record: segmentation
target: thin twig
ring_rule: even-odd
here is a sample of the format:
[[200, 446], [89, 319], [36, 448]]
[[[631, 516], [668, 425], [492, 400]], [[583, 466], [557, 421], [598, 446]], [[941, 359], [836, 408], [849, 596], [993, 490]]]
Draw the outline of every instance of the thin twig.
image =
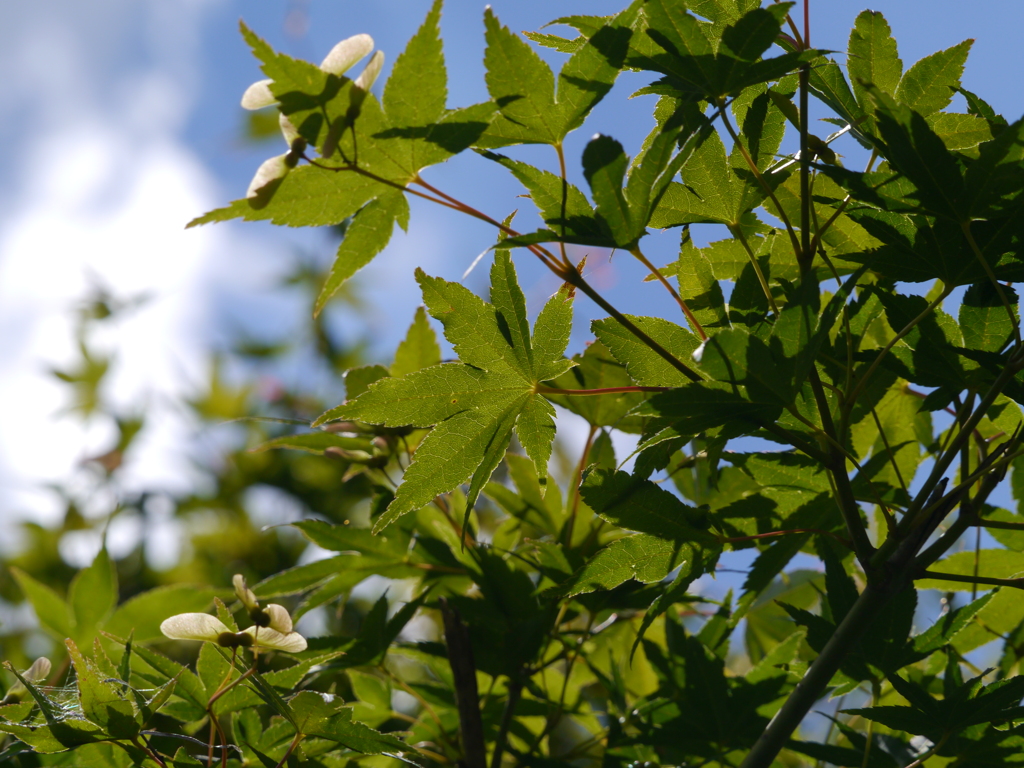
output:
[[[801, 235], [800, 249], [795, 253], [803, 274], [809, 270], [813, 261], [814, 253], [811, 237], [811, 209], [813, 202], [811, 195], [811, 154], [809, 146], [809, 83], [810, 65], [806, 63], [800, 67], [799, 74], [800, 121], [799, 128], [800, 158], [800, 193], [801, 215], [800, 219]], [[807, 0], [804, 2], [804, 44], [809, 47], [809, 10]]]
[[[826, 222], [821, 227], [817, 229], [811, 243], [811, 248], [817, 252], [824, 234], [834, 223], [852, 200], [852, 195], [847, 195]], [[873, 150], [865, 169], [865, 173], [869, 172], [877, 158], [877, 150]]]
[[131, 743], [137, 748], [144, 752], [162, 768], [166, 768], [166, 763], [159, 754], [151, 746], [145, 736], [142, 736], [143, 743], [140, 743], [138, 736], [130, 738]]
[[586, 389], [565, 389], [543, 385], [537, 385], [534, 390], [540, 394], [559, 396], [592, 396], [608, 394], [633, 393], [642, 393], [646, 392], [657, 393], [672, 391], [673, 387], [653, 386], [628, 386]]
[[572, 539], [580, 498], [580, 488], [583, 472], [588, 464], [590, 452], [597, 434], [600, 428], [595, 425], [591, 425], [578, 463], [573, 475], [572, 488], [573, 497], [570, 505], [569, 518], [566, 522], [562, 535], [563, 540], [566, 547], [572, 547]]
[[[793, 34], [794, 41], [798, 50], [805, 50], [806, 46], [803, 40], [798, 28], [793, 20], [791, 15], [787, 13], [786, 21]], [[783, 1], [781, 0], [773, 0], [773, 3], [777, 4]]]
[[937, 308], [948, 296], [952, 290], [952, 286], [944, 285], [943, 290], [921, 313], [910, 321], [885, 345], [872, 362], [867, 371], [858, 380], [852, 391], [847, 395], [844, 407], [845, 412], [844, 417], [848, 417], [848, 413], [853, 406], [864, 387], [891, 349], [898, 343]]
[[653, 351], [693, 382], [699, 382], [703, 379], [692, 369], [667, 350], [643, 331], [599, 294], [577, 271], [573, 270], [564, 276], [565, 281], [582, 291]]
[[[975, 510], [983, 507], [989, 496], [1003, 479], [1005, 469], [998, 468], [998, 461], [981, 481], [979, 491], [967, 503], [966, 507], [961, 504], [961, 513], [956, 521], [931, 545], [915, 558], [915, 567], [926, 568], [945, 554], [968, 528], [979, 523]], [[1017, 433], [997, 449], [1009, 454], [1012, 447], [1018, 443], [1021, 434]], [[992, 460], [988, 457], [986, 463]]]
[[[561, 262], [547, 250], [535, 244], [526, 247], [531, 252], [555, 274], [568, 283], [580, 289], [646, 345], [692, 381], [700, 381], [701, 377], [630, 321], [591, 286], [566, 258]], [[330, 171], [353, 171], [379, 182], [439, 203], [489, 223], [508, 235], [514, 237], [520, 235], [515, 230], [434, 187], [418, 176], [413, 181], [438, 197], [431, 197], [353, 165], [338, 167], [325, 166], [310, 159], [312, 164]]]
[[952, 581], [960, 583], [977, 584], [996, 586], [1002, 586], [1020, 589], [1024, 589], [1024, 577], [1012, 579], [956, 574], [923, 570], [914, 577], [915, 580], [930, 579]]
[[756, 540], [783, 535], [807, 533], [827, 536], [832, 538], [848, 548], [852, 548], [851, 540], [841, 537], [833, 532], [814, 528], [796, 529], [775, 531], [752, 535], [736, 537], [725, 537], [721, 536], [717, 537], [720, 543], [735, 543]]
[[751, 265], [757, 277], [763, 292], [774, 315], [778, 317], [780, 312], [772, 294], [770, 287], [764, 275], [759, 263], [742, 231], [740, 226], [729, 225], [729, 230], [732, 235], [740, 241], [747, 255]]
[[909, 493], [907, 485], [903, 478], [894, 454], [876, 411], [873, 405], [870, 410], [887, 454], [901, 487], [905, 493]]
[[[869, 719], [867, 725], [866, 736], [861, 768], [868, 768], [873, 740], [873, 735], [874, 721]], [[871, 681], [872, 693], [871, 706], [876, 706], [881, 698], [880, 686], [876, 679]]]
[[980, 528], [1007, 530], [1024, 531], [1024, 523], [1017, 523], [1002, 521], [998, 521], [981, 519], [981, 520], [974, 524]]
[[664, 286], [680, 307], [692, 329], [703, 341], [708, 338], [702, 326], [681, 296], [657, 267], [649, 261], [638, 246], [634, 246], [629, 252], [641, 262], [660, 283]]
[[821, 651], [741, 763], [741, 768], [766, 768], [772, 764], [775, 758], [813, 705], [823, 693], [827, 685], [876, 615], [891, 595], [889, 591], [880, 589], [870, 582], [842, 620]]
[[373, 174], [353, 164], [347, 164], [343, 166], [331, 166], [308, 156], [304, 157], [311, 166], [331, 172], [354, 172], [396, 189], [444, 206], [458, 210], [461, 210], [459, 206], [425, 194], [409, 187]]
[[[692, 381], [696, 382], [702, 380], [699, 375], [646, 334], [620, 312], [592, 287], [570, 262], [559, 263], [553, 254], [536, 245], [526, 246], [532, 252], [555, 274], [567, 283], [582, 291], [652, 350]], [[464, 212], [492, 224], [508, 235], [514, 237], [520, 235], [516, 231], [439, 190], [417, 177], [415, 182], [437, 195], [447, 200]]]
[[[453, 205], [457, 210], [479, 219], [494, 226], [508, 236], [513, 237], [521, 236], [519, 232], [473, 207], [447, 194], [426, 182], [418, 176], [412, 181]], [[561, 277], [564, 270], [572, 268], [572, 264], [564, 256], [561, 262], [552, 254], [541, 246], [534, 244], [525, 247], [533, 253], [553, 271]]]
[[829, 438], [829, 460], [826, 465], [829, 475], [833, 478], [836, 491], [836, 499], [858, 560], [866, 570], [875, 549], [871, 543], [860, 516], [860, 507], [856, 499], [845, 464], [846, 452], [838, 441], [829, 403], [816, 368], [812, 365], [809, 374], [809, 378], [824, 432]]
[[949, 467], [964, 441], [969, 440], [972, 432], [1007, 384], [1021, 369], [1024, 357], [1018, 354], [1013, 356], [969, 418], [964, 422], [959, 432], [942, 455], [936, 460], [931, 472], [923, 487], [919, 491], [918, 496], [908, 509], [900, 525], [900, 534], [904, 535], [919, 523], [915, 518], [922, 507]]
[[734, 143], [740, 150], [752, 173], [767, 195], [775, 205], [778, 217], [783, 223], [790, 238], [794, 251], [799, 261], [800, 255], [800, 243], [797, 237], [793, 226], [775, 194], [740, 139], [728, 118], [727, 111], [724, 107], [720, 109], [722, 121]]
[[939, 742], [934, 745], [927, 751], [911, 763], [906, 766], [906, 768], [920, 768], [926, 760], [935, 754], [945, 744], [949, 737], [948, 732], [941, 737]]
[[569, 262], [565, 247], [567, 204], [567, 191], [568, 187], [566, 165], [563, 145], [560, 141], [555, 147], [559, 162], [561, 185], [560, 218], [561, 218], [561, 239], [559, 243], [560, 254], [564, 262]]
[[[971, 447], [970, 440], [963, 442], [960, 449], [960, 477], [965, 478], [969, 477], [971, 473], [970, 469]], [[976, 533], [976, 545], [974, 555], [973, 574], [976, 578], [979, 572], [980, 562], [980, 549], [981, 529], [979, 528]], [[972, 390], [965, 399], [965, 405], [967, 409], [971, 408], [973, 404], [975, 394]], [[972, 603], [977, 597], [977, 583], [972, 585]]]
[[304, 734], [300, 733], [296, 733], [285, 753], [281, 759], [276, 765], [275, 768], [282, 768], [286, 763], [288, 759], [297, 747], [304, 737]]
[[476, 540], [469, 526], [464, 530], [463, 526], [451, 515], [451, 509], [443, 495], [439, 495], [434, 498], [433, 502], [442, 513], [454, 530], [460, 540], [467, 540], [475, 544]]
[[386, 667], [381, 666], [381, 669], [388, 675], [389, 679], [398, 684], [403, 690], [414, 698], [428, 715], [434, 722], [438, 729], [438, 735], [447, 741], [448, 737], [442, 721], [428, 701], [402, 679]]
[[[829, 717], [829, 727], [825, 737], [822, 743], [826, 745], [830, 743], [836, 725], [838, 721], [836, 717]], [[837, 715], [843, 708], [847, 694], [843, 694], [839, 699], [836, 706]], [[824, 759], [818, 759], [814, 768], [823, 768], [824, 764]]]

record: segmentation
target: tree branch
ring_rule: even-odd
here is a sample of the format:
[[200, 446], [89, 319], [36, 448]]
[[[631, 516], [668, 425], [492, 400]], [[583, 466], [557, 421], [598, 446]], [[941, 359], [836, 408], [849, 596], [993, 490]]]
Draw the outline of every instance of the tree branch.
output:
[[822, 650], [742, 762], [739, 768], [769, 768], [780, 751], [814, 704], [822, 695], [832, 678], [871, 622], [877, 612], [896, 590], [882, 588], [869, 582]]
[[1024, 589], [1024, 578], [1007, 579], [970, 575], [963, 575], [923, 570], [914, 576], [914, 580], [929, 579], [946, 580], [960, 583], [979, 584], [994, 586], [1003, 586]]
[[466, 768], [486, 768], [486, 753], [474, 659], [468, 631], [457, 611], [445, 598], [440, 598], [440, 604], [449, 661], [453, 676], [456, 702], [459, 714], [460, 739]]
[[620, 312], [599, 294], [578, 272], [573, 271], [565, 276], [565, 281], [582, 291], [653, 351], [682, 373], [693, 382], [699, 382], [703, 379], [694, 371], [654, 340]]

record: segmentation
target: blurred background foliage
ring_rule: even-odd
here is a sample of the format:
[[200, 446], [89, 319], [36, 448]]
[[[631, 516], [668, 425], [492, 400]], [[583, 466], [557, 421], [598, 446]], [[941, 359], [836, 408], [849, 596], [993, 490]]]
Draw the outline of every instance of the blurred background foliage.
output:
[[[20, 543], [0, 571], [0, 657], [23, 667], [29, 657], [54, 651], [49, 640], [33, 624], [11, 568], [20, 569], [62, 593], [81, 566], [90, 562], [114, 526], [129, 532], [130, 546], [119, 540], [115, 561], [121, 602], [157, 586], [181, 583], [222, 587], [238, 572], [254, 583], [299, 563], [309, 543], [293, 529], [274, 526], [311, 516], [338, 523], [349, 519], [366, 503], [370, 488], [363, 473], [346, 473], [345, 460], [298, 451], [251, 450], [291, 429], [291, 423], [306, 423], [344, 398], [343, 372], [363, 362], [363, 343], [344, 344], [331, 327], [331, 311], [313, 319], [307, 312], [303, 332], [279, 339], [257, 340], [241, 331], [227, 349], [210, 352], [207, 381], [175, 406], [191, 432], [186, 445], [194, 471], [187, 492], [171, 492], [158, 487], [124, 491], [120, 476], [146, 447], [143, 439], [147, 425], [146, 402], [116, 406], [105, 390], [112, 362], [96, 341], [112, 323], [125, 320], [147, 297], [117, 297], [98, 285], [76, 308], [79, 358], [75, 364], [51, 373], [68, 387], [68, 407], [59, 417], [112, 428], [114, 436], [105, 449], [83, 459], [74, 476], [51, 488], [64, 506], [63, 521], [51, 527], [29, 519], [11, 520], [5, 536]], [[309, 307], [323, 277], [309, 256], [296, 252], [279, 290], [309, 293]], [[358, 286], [354, 281], [333, 305], [359, 308]]]

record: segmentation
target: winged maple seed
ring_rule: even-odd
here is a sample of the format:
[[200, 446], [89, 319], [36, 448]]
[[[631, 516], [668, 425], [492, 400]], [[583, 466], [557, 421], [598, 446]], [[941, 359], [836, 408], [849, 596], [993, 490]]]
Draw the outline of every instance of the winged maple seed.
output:
[[[358, 34], [341, 41], [335, 45], [319, 66], [322, 71], [340, 77], [373, 49], [374, 43], [373, 38], [366, 34]], [[272, 79], [265, 79], [256, 82], [249, 86], [244, 93], [241, 102], [242, 107], [249, 110], [260, 109], [278, 103], [270, 88]], [[361, 78], [374, 67], [376, 71], [368, 76], [369, 85], [360, 85], [365, 88], [372, 84], [380, 70], [383, 60], [383, 52], [378, 52], [365, 67]]]
[[[51, 668], [51, 663], [49, 659], [45, 657], [39, 657], [33, 663], [22, 675], [25, 679], [34, 683], [43, 681], [49, 675]], [[9, 689], [4, 697], [0, 702], [0, 705], [5, 705], [17, 703], [23, 700], [28, 693], [26, 686], [19, 680]]]
[[186, 613], [175, 615], [163, 621], [160, 627], [162, 633], [170, 639], [212, 642], [222, 647], [235, 649], [252, 647], [256, 649], [277, 650], [293, 653], [307, 649], [306, 638], [293, 630], [292, 620], [286, 608], [274, 603], [262, 608], [254, 593], [249, 589], [243, 576], [237, 573], [233, 580], [236, 593], [254, 624], [240, 632], [234, 632], [215, 616], [203, 613]]
[[251, 619], [256, 626], [268, 628], [286, 635], [293, 632], [292, 620], [287, 610], [278, 604], [269, 604], [262, 609], [255, 595], [247, 586], [245, 578], [240, 574], [236, 574], [233, 579], [233, 583], [237, 597], [245, 607]]
[[160, 625], [161, 632], [170, 639], [212, 642], [224, 648], [238, 648], [255, 647], [259, 649], [278, 650], [293, 653], [305, 650], [307, 646], [306, 639], [295, 631], [285, 634], [269, 628], [262, 628], [254, 625], [240, 632], [233, 632], [222, 622], [212, 615], [201, 613], [183, 613], [168, 618]]
[[[246, 195], [247, 199], [256, 199], [264, 195], [275, 182], [279, 182], [297, 165], [305, 150], [307, 144], [283, 112], [279, 119], [282, 132], [289, 147], [287, 152], [270, 158], [261, 164], [248, 187]], [[321, 71], [340, 77], [373, 49], [374, 41], [368, 34], [359, 34], [341, 41], [331, 50], [320, 65]], [[256, 110], [277, 104], [277, 98], [271, 90], [272, 79], [264, 79], [254, 83], [247, 88], [241, 99], [241, 107], [250, 110]], [[355, 86], [367, 92], [379, 75], [384, 63], [383, 51], [376, 51], [354, 82]]]

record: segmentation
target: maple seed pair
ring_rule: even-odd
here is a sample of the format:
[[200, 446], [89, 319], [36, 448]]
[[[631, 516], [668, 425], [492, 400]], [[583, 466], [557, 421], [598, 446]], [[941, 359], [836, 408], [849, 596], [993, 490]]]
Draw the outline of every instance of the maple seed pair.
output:
[[294, 631], [290, 615], [284, 607], [276, 604], [268, 604], [265, 608], [260, 605], [253, 592], [247, 587], [244, 577], [237, 575], [233, 579], [236, 595], [247, 611], [253, 625], [240, 632], [232, 632], [219, 618], [203, 613], [186, 613], [173, 616], [165, 620], [160, 627], [162, 633], [171, 639], [213, 642], [221, 647], [234, 649], [254, 647], [258, 649], [277, 650], [294, 653], [306, 650], [307, 644], [306, 639]]
[[[283, 112], [279, 117], [279, 123], [284, 137], [289, 147], [288, 152], [271, 158], [262, 163], [249, 185], [246, 196], [249, 200], [258, 197], [268, 186], [283, 179], [298, 163], [306, 149], [306, 142]], [[374, 41], [368, 34], [358, 34], [340, 42], [328, 53], [319, 68], [329, 74], [340, 77], [373, 49]], [[250, 85], [242, 96], [241, 105], [244, 109], [255, 110], [277, 104], [277, 99], [270, 87], [273, 81], [265, 78]], [[364, 92], [368, 91], [380, 73], [384, 62], [383, 51], [376, 51], [354, 82], [354, 86]]]

